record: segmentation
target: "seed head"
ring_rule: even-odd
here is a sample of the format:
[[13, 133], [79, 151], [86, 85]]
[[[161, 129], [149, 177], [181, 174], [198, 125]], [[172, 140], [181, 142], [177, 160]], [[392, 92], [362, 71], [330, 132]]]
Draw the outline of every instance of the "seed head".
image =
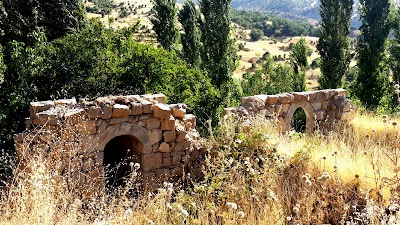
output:
[[400, 85], [399, 84], [395, 84], [394, 87], [397, 91], [398, 90], [400, 89]]
[[392, 126], [397, 126], [397, 122], [396, 121], [392, 121]]
[[237, 212], [238, 217], [240, 218], [244, 218], [245, 215], [243, 211], [238, 211], [240, 212]]

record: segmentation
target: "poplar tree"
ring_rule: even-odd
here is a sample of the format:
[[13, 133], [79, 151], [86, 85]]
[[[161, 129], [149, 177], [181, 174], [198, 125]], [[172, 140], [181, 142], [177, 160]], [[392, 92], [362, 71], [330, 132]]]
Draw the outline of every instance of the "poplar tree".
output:
[[320, 10], [321, 22], [321, 26], [319, 34], [319, 39], [317, 48], [321, 57], [321, 62], [320, 66], [322, 75], [319, 81], [321, 89], [336, 88], [342, 86], [342, 79], [348, 69], [352, 56], [349, 47], [349, 32], [353, 7], [353, 0], [321, 0]]
[[390, 5], [389, 0], [361, 0], [360, 3], [361, 20], [362, 24], [360, 28], [361, 34], [358, 40], [357, 48], [358, 58], [358, 65], [359, 69], [354, 92], [359, 99], [369, 107], [377, 107], [380, 101], [385, 94], [385, 88], [387, 77], [386, 68], [382, 65], [385, 49], [385, 44], [390, 31], [390, 23], [388, 19]]
[[199, 20], [200, 18], [199, 13], [194, 4], [192, 0], [187, 0], [184, 4], [178, 15], [179, 21], [182, 25], [184, 33], [181, 36], [181, 42], [183, 47], [182, 54], [184, 59], [190, 67], [199, 68], [201, 61], [201, 36], [199, 26]]
[[179, 31], [176, 24], [176, 17], [177, 11], [176, 4], [176, 0], [153, 0], [153, 11], [154, 15], [149, 19], [153, 25], [153, 29], [155, 32], [157, 37], [157, 41], [161, 44], [162, 47], [168, 51], [176, 50], [176, 45], [178, 41], [179, 37]]
[[202, 40], [203, 46], [202, 62], [203, 67], [211, 79], [213, 84], [219, 88], [223, 84], [232, 79], [231, 77], [236, 67], [236, 63], [237, 57], [234, 45], [234, 40], [231, 36], [230, 17], [230, 6], [231, 0], [200, 0], [200, 10], [203, 16], [202, 18], [201, 25]]

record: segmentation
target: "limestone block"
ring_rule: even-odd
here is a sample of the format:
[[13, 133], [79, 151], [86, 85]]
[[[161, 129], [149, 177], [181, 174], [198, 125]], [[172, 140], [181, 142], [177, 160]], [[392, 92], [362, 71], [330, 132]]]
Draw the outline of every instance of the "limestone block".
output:
[[144, 121], [140, 121], [136, 124], [141, 127], [145, 127], [146, 126], [146, 122]]
[[183, 119], [186, 113], [186, 108], [188, 107], [184, 104], [173, 104], [175, 105], [170, 105], [170, 107], [172, 110], [172, 114], [175, 118], [182, 119]]
[[259, 111], [264, 109], [265, 107], [265, 102], [259, 98], [254, 96], [249, 96], [251, 97], [243, 97], [242, 99], [241, 106], [245, 108], [248, 111], [254, 114], [259, 112]]
[[152, 145], [152, 152], [158, 152], [159, 150], [160, 143], [156, 143]]
[[317, 91], [315, 92], [316, 98], [315, 102], [316, 100], [316, 102], [320, 102], [324, 100], [325, 97], [323, 96], [325, 96], [323, 91]]
[[30, 118], [33, 120], [36, 116], [37, 113], [45, 111], [49, 109], [55, 105], [53, 101], [44, 101], [40, 102], [30, 102], [29, 108], [30, 114]]
[[277, 104], [279, 101], [279, 96], [275, 95], [268, 95], [268, 97], [265, 101], [265, 105], [270, 105]]
[[96, 118], [100, 118], [104, 115], [102, 115], [102, 111], [100, 107], [95, 106], [91, 106], [93, 107], [85, 108], [85, 109], [87, 113], [89, 118], [92, 119]]
[[173, 151], [176, 152], [185, 150], [184, 146], [182, 142], [178, 142], [180, 143], [177, 143], [174, 147]]
[[95, 162], [97, 166], [99, 165], [103, 165], [104, 159], [104, 152], [96, 152], [95, 157]]
[[156, 172], [156, 178], [166, 179], [169, 178], [171, 171], [168, 169], [163, 168], [161, 169], [157, 169]]
[[196, 124], [196, 118], [195, 116], [191, 114], [187, 114], [183, 119], [183, 121], [186, 127], [186, 125], [189, 121], [191, 124], [190, 128], [193, 129], [195, 128]]
[[320, 91], [323, 92], [324, 100], [329, 100], [331, 93], [329, 89], [328, 90], [324, 90]]
[[170, 131], [175, 129], [175, 119], [171, 116], [169, 120], [164, 120], [161, 125], [161, 130], [165, 131], [166, 130], [170, 130]]
[[154, 151], [153, 150], [153, 145], [149, 144], [150, 143], [145, 143], [142, 149], [138, 148], [140, 149], [137, 149], [137, 152], [141, 154], [149, 154], [153, 152], [157, 152], [158, 152], [158, 148]]
[[153, 109], [153, 103], [147, 100], [142, 100], [141, 102], [143, 109], [143, 113], [148, 114], [152, 113]]
[[162, 165], [165, 166], [171, 166], [172, 164], [172, 158], [170, 157], [166, 157], [168, 158], [163, 158], [162, 161]]
[[126, 122], [130, 121], [129, 120], [129, 119], [128, 117], [125, 117], [121, 118], [114, 118], [110, 119], [109, 124], [109, 125], [113, 125], [120, 124]]
[[313, 102], [315, 103], [311, 103], [312, 107], [313, 107], [314, 111], [320, 111], [322, 108], [322, 103], [320, 102]]
[[184, 172], [182, 167], [178, 166], [180, 167], [177, 167], [173, 168], [172, 173], [171, 173], [173, 176], [182, 177]]
[[265, 116], [270, 117], [277, 115], [275, 113], [275, 105], [269, 105], [265, 107], [266, 111], [266, 112]]
[[291, 105], [292, 104], [282, 104], [282, 109], [281, 107], [280, 115], [287, 115], [289, 108]]
[[139, 119], [141, 121], [145, 121], [149, 119], [150, 117], [151, 119], [151, 114], [144, 114], [140, 116]]
[[292, 103], [294, 100], [294, 96], [291, 94], [285, 93], [287, 94], [278, 94], [279, 98], [279, 102], [283, 104]]
[[141, 115], [143, 112], [143, 107], [141, 103], [131, 103], [131, 110], [130, 114], [133, 115]]
[[321, 104], [321, 110], [322, 110], [326, 111], [329, 105], [330, 104], [326, 101], [322, 101]]
[[97, 133], [101, 133], [105, 131], [108, 126], [108, 123], [106, 121], [102, 120], [97, 120], [101, 122], [102, 123], [96, 124], [97, 126]]
[[71, 98], [73, 99], [61, 99], [54, 101], [55, 106], [60, 105], [70, 106], [78, 104], [77, 103], [76, 98]]
[[315, 119], [321, 121], [326, 119], [326, 112], [324, 111], [316, 111], [315, 114]]
[[167, 105], [163, 104], [155, 104], [153, 109], [153, 113], [154, 117], [167, 120], [171, 117], [171, 110]]
[[102, 110], [103, 114], [102, 119], [107, 119], [111, 118], [113, 110], [113, 107], [108, 105], [104, 105], [102, 108]]
[[76, 123], [77, 133], [78, 133], [82, 135], [88, 135], [95, 134], [96, 132], [96, 122], [93, 120], [86, 120], [82, 121], [77, 124]]
[[161, 120], [157, 118], [149, 118], [146, 122], [146, 129], [149, 130], [156, 129], [160, 128], [161, 122]]
[[126, 105], [119, 104], [115, 104], [113, 107], [112, 114], [112, 118], [122, 118], [127, 117], [129, 116], [131, 112], [130, 108]]
[[163, 136], [162, 131], [161, 129], [153, 129], [155, 130], [148, 131], [149, 141], [151, 145], [152, 145], [161, 141]]
[[187, 133], [184, 131], [177, 131], [177, 136], [175, 141], [178, 142], [183, 142], [185, 139], [185, 137]]
[[55, 112], [51, 112], [43, 111], [45, 112], [41, 112], [37, 113], [32, 122], [35, 125], [48, 125], [52, 126], [57, 125], [58, 121], [59, 123], [59, 118], [57, 113]]
[[344, 96], [345, 98], [346, 94], [346, 90], [344, 89], [336, 89], [338, 93], [338, 96]]
[[162, 153], [162, 157], [165, 158], [167, 158], [171, 156], [171, 153]]
[[172, 166], [176, 166], [180, 165], [181, 161], [181, 157], [182, 159], [181, 155], [175, 155], [173, 156], [172, 157]]
[[265, 103], [268, 97], [268, 95], [255, 95], [255, 97], [263, 101], [265, 105]]
[[334, 89], [332, 90], [330, 90], [329, 93], [329, 98], [331, 98], [338, 95], [338, 90]]
[[317, 96], [316, 92], [308, 92], [308, 94], [309, 98], [308, 96], [309, 100], [307, 101], [311, 102], [315, 102], [316, 100], [316, 94]]
[[175, 131], [164, 131], [163, 135], [164, 139], [164, 142], [170, 142], [175, 140], [177, 135]]
[[144, 171], [148, 171], [160, 168], [162, 167], [162, 153], [153, 153], [151, 154], [142, 155], [141, 158], [141, 167]]
[[294, 96], [294, 101], [297, 103], [309, 101], [309, 94], [305, 92], [295, 92], [291, 94]]
[[154, 99], [155, 100], [159, 103], [166, 104], [166, 96], [163, 94], [155, 94], [153, 95]]
[[163, 142], [160, 144], [158, 151], [159, 149], [159, 152], [163, 153], [167, 153], [171, 151], [170, 148], [171, 147], [167, 144], [169, 143]]

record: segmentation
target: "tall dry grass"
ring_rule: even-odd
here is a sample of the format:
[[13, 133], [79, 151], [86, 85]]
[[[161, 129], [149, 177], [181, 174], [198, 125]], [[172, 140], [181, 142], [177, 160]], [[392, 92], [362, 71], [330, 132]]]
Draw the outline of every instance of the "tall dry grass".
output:
[[398, 204], [400, 191], [398, 176], [399, 168], [400, 128], [388, 117], [384, 123], [383, 118], [370, 115], [359, 115], [349, 124], [343, 125], [329, 135], [322, 135], [317, 132], [312, 136], [294, 133], [284, 136], [279, 133], [276, 124], [258, 117], [245, 121], [232, 117], [227, 117], [221, 124], [219, 132], [208, 140], [204, 140], [209, 148], [209, 154], [204, 163], [204, 180], [195, 182], [188, 173], [180, 183], [164, 183], [161, 188], [152, 193], [143, 193], [137, 198], [129, 196], [129, 189], [135, 186], [137, 177], [133, 175], [129, 178], [129, 185], [110, 194], [83, 198], [82, 191], [77, 191], [82, 185], [88, 190], [92, 189], [92, 185], [86, 181], [80, 184], [74, 173], [60, 173], [58, 167], [66, 161], [64, 155], [71, 151], [79, 151], [79, 145], [66, 148], [64, 143], [50, 142], [51, 149], [32, 149], [34, 153], [24, 162], [26, 166], [14, 170], [13, 178], [1, 192], [0, 211], [0, 224], [253, 224], [395, 224], [399, 222]]

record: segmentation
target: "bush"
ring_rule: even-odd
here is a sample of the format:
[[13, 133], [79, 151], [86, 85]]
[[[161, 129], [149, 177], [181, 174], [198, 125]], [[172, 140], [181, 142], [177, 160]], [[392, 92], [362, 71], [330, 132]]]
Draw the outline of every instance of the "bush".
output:
[[257, 41], [263, 37], [264, 35], [263, 31], [259, 29], [252, 29], [250, 35], [252, 41]]

